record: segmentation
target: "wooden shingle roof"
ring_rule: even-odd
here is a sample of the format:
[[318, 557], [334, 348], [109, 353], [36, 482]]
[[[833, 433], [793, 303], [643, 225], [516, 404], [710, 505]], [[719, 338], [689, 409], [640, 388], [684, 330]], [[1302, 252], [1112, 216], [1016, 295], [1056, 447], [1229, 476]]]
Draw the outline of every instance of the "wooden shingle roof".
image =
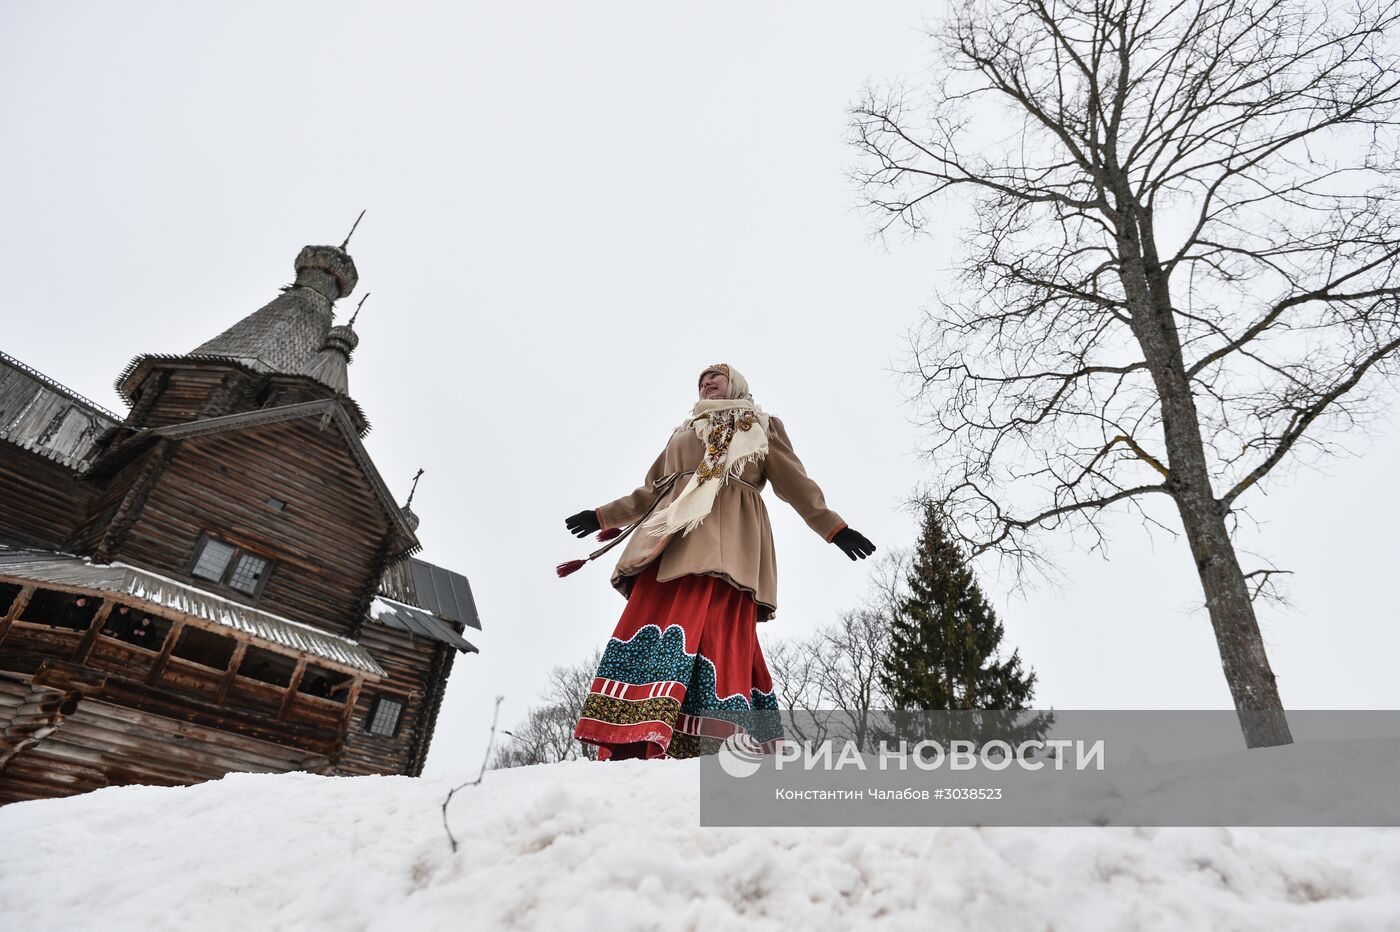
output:
[[97, 454], [97, 440], [108, 430], [120, 422], [122, 418], [43, 375], [20, 361], [0, 351], [0, 438], [78, 471], [85, 469]]

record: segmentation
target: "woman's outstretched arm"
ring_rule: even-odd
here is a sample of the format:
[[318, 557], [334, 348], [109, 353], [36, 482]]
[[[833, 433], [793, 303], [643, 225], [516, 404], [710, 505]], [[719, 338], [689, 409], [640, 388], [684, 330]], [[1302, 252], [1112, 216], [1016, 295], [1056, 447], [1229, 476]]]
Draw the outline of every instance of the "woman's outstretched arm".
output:
[[783, 424], [777, 417], [771, 417], [768, 430], [769, 450], [765, 462], [765, 472], [778, 497], [793, 507], [813, 531], [829, 542], [847, 525], [836, 512], [827, 507], [822, 490], [806, 473], [802, 463], [795, 453]]
[[648, 471], [642, 484], [631, 493], [599, 507], [594, 510], [601, 529], [624, 528], [645, 513], [660, 493], [654, 484], [665, 475], [664, 468], [666, 451], [664, 448]]

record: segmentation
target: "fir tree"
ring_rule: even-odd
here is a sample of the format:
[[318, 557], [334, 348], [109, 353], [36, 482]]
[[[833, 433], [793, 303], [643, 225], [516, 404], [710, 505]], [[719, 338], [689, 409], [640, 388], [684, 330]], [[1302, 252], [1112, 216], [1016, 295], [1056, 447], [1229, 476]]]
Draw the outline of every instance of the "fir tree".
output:
[[907, 579], [907, 592], [891, 619], [889, 644], [880, 681], [895, 710], [891, 730], [881, 736], [883, 740], [903, 739], [915, 743], [931, 740], [947, 748], [953, 739], [970, 740], [980, 747], [995, 738], [1019, 749], [1023, 742], [1042, 740], [1054, 723], [1053, 712], [1026, 712], [1033, 697], [1036, 673], [1023, 670], [1017, 650], [1004, 660], [999, 659], [1003, 629], [976, 582], [960, 548], [946, 535], [940, 513], [931, 505], [926, 507], [920, 536]]
[[925, 510], [921, 533], [907, 582], [908, 592], [891, 624], [891, 642], [880, 681], [896, 710], [1025, 710], [1033, 697], [1036, 673], [1023, 670], [1017, 650], [1005, 660], [999, 660], [1003, 628], [982, 593], [959, 547], [947, 536], [936, 508], [930, 504]]

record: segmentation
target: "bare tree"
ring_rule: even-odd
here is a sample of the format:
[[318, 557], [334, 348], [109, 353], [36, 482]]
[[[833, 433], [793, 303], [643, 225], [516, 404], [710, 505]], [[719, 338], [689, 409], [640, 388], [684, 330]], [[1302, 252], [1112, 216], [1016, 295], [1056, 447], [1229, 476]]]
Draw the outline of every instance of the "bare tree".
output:
[[824, 707], [842, 710], [849, 721], [849, 736], [861, 747], [866, 747], [879, 712], [890, 707], [880, 681], [889, 644], [889, 616], [869, 606], [842, 612], [837, 622], [818, 631], [815, 644], [818, 661], [818, 676], [824, 692]]
[[496, 751], [491, 764], [492, 769], [556, 762], [581, 758], [596, 759], [596, 748], [577, 741], [573, 736], [589, 688], [600, 663], [602, 653], [600, 649], [577, 664], [552, 668], [538, 704], [530, 708], [525, 721], [512, 730], [504, 732], [511, 740]]
[[781, 638], [765, 648], [766, 662], [774, 682], [779, 708], [786, 713], [783, 717], [785, 736], [789, 740], [818, 743], [829, 736], [829, 716], [823, 713], [822, 688], [819, 679], [823, 666], [816, 636], [802, 638]]
[[870, 737], [879, 711], [890, 707], [879, 680], [889, 642], [890, 622], [899, 608], [909, 561], [907, 549], [888, 549], [873, 563], [867, 594], [859, 607], [842, 611], [836, 621], [822, 626], [807, 638], [778, 640], [767, 652], [767, 661], [779, 693], [780, 707], [791, 710], [834, 711], [839, 722], [824, 714], [790, 717], [793, 729], [811, 728], [812, 732], [789, 736], [802, 740], [822, 741], [835, 727], [864, 747]]
[[974, 553], [996, 551], [1023, 569], [1039, 561], [1038, 531], [1088, 530], [1094, 548], [1103, 544], [1099, 523], [1108, 508], [1127, 507], [1162, 527], [1151, 498], [1173, 505], [1197, 568], [1227, 680], [1249, 747], [1292, 741], [1253, 607], [1275, 570], [1242, 568], [1234, 540], [1247, 497], [1289, 460], [1338, 447], [1337, 430], [1364, 425], [1380, 403], [1375, 390], [1395, 375], [1400, 336], [1400, 215], [1396, 203], [1398, 81], [1393, 35], [1399, 9], [1395, 0], [1065, 0], [963, 0], [933, 34], [943, 51], [939, 76], [926, 102], [901, 87], [871, 91], [852, 111], [853, 141], [862, 154], [855, 174], [881, 233], [899, 224], [922, 231], [948, 194], [969, 193], [973, 215], [962, 241], [958, 298], [939, 301], [914, 336], [913, 371], [941, 477], [930, 490]]
[[811, 709], [820, 707], [822, 690], [819, 681], [819, 675], [822, 665], [815, 638], [795, 638], [787, 637], [775, 641], [765, 649], [766, 663], [772, 677], [779, 706], [784, 709]]

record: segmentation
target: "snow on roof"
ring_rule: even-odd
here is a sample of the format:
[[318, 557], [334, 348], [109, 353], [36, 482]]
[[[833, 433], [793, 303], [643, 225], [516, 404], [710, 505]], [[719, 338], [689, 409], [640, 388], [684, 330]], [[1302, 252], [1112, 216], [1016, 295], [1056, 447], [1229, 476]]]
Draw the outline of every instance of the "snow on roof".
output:
[[448, 644], [461, 651], [474, 653], [479, 651], [446, 622], [421, 609], [381, 596], [376, 596], [371, 602], [369, 614], [373, 621], [420, 636]]

